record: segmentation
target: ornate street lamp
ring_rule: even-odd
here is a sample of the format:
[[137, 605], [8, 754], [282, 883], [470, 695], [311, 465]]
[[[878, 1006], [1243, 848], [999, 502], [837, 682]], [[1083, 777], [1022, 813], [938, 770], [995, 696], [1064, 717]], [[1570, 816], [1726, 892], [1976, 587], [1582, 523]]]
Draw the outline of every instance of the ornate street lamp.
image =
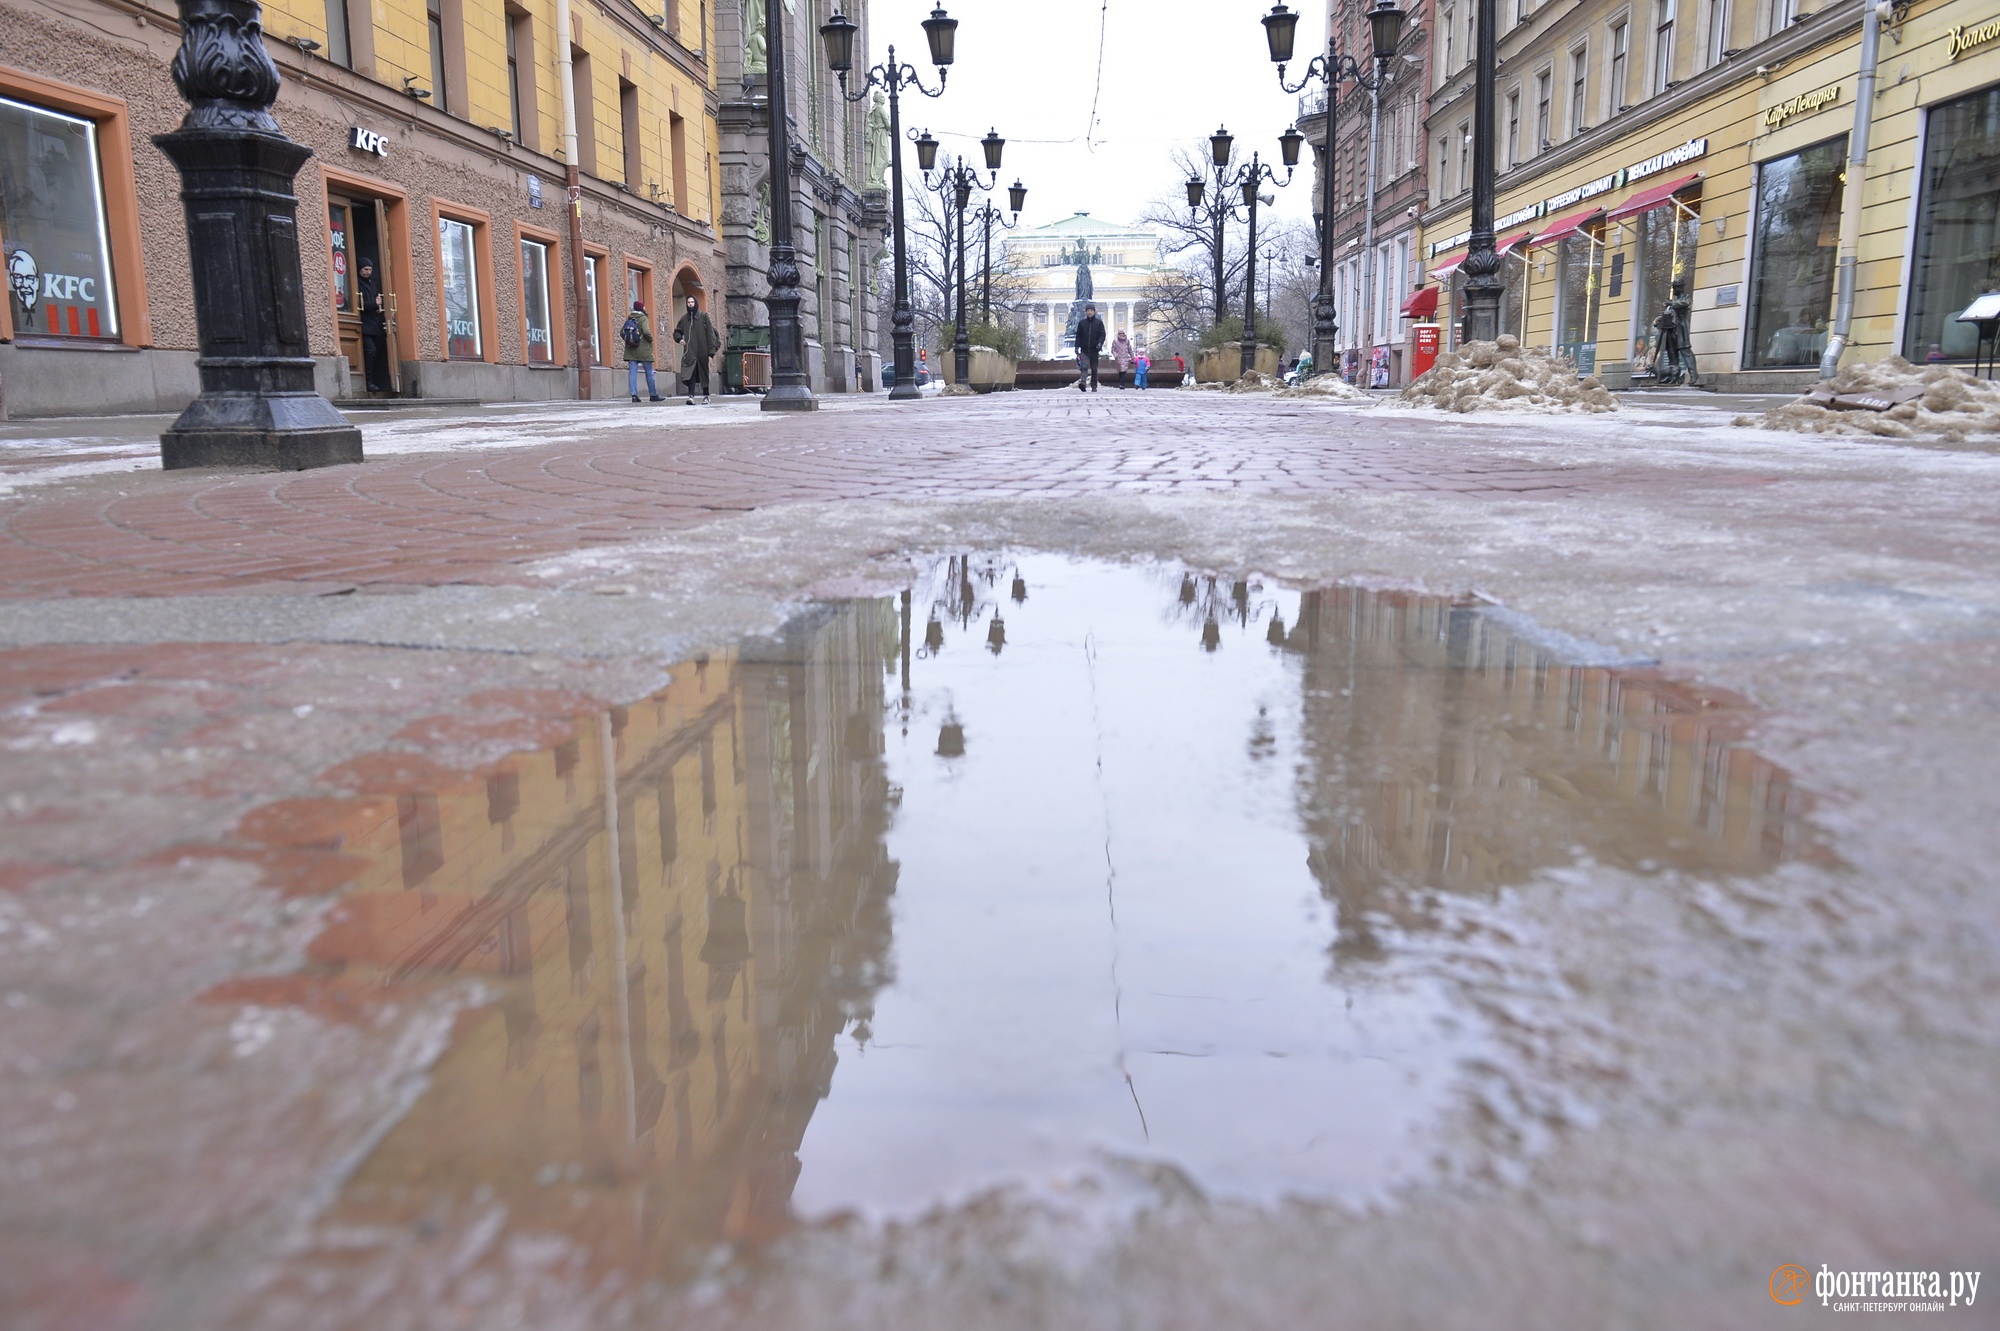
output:
[[270, 113], [281, 78], [263, 43], [260, 6], [253, 0], [179, 0], [182, 41], [171, 70], [176, 86], [190, 107], [179, 128], [152, 140], [179, 169], [187, 225], [201, 392], [161, 436], [162, 467], [241, 466], [292, 470], [363, 460], [361, 434], [314, 387], [293, 179], [313, 152], [285, 135]]
[[760, 405], [763, 411], [811, 411], [817, 408], [806, 371], [801, 313], [800, 273], [793, 238], [788, 93], [783, 0], [764, 0], [767, 38], [768, 150], [771, 175], [771, 239], [767, 272], [769, 284], [766, 303], [771, 332], [772, 382]]
[[[1302, 92], [1315, 78], [1327, 84], [1325, 148], [1321, 156], [1321, 211], [1319, 267], [1320, 283], [1315, 300], [1313, 371], [1320, 374], [1333, 368], [1337, 327], [1333, 293], [1335, 188], [1336, 112], [1341, 82], [1348, 81], [1365, 90], [1376, 91], [1390, 78], [1389, 65], [1402, 34], [1406, 13], [1394, 0], [1377, 0], [1368, 13], [1373, 51], [1369, 68], [1337, 50], [1337, 24], [1329, 21], [1326, 53], [1313, 57], [1296, 86], [1285, 81], [1285, 67], [1293, 58], [1298, 15], [1280, 0], [1263, 19], [1270, 58], [1276, 65], [1280, 86], [1290, 93]], [[1481, 7], [1481, 49], [1490, 55], [1493, 0], [1477, 0]], [[1487, 93], [1489, 117], [1491, 93]]]
[[[848, 91], [848, 74], [853, 68], [853, 47], [857, 24], [839, 12], [819, 28], [830, 67], [837, 74], [842, 96], [852, 103], [864, 100], [871, 88], [880, 87], [888, 92], [892, 162], [892, 227], [895, 253], [892, 327], [894, 378], [889, 400], [904, 401], [921, 397], [915, 381], [914, 317], [909, 300], [907, 242], [899, 93], [905, 85], [932, 99], [942, 94], [955, 53], [956, 20], [949, 17], [940, 4], [923, 24], [933, 65], [938, 69], [939, 84], [935, 91], [924, 86], [914, 65], [898, 62], [894, 45], [887, 47], [887, 61], [868, 69], [858, 91]], [[937, 143], [927, 135], [917, 141], [921, 168], [927, 172], [934, 166]], [[777, 6], [782, 0], [767, 0], [768, 5]]]
[[[990, 178], [982, 181], [978, 170], [961, 158], [943, 168], [935, 182], [931, 178], [932, 165], [924, 164], [925, 187], [938, 194], [947, 206], [948, 231], [952, 224], [949, 219], [955, 216], [957, 269], [954, 348], [954, 383], [962, 387], [968, 384], [970, 372], [970, 343], [966, 317], [965, 231], [968, 209], [973, 191], [989, 193], [996, 188], [1005, 140], [991, 130], [981, 142]], [[927, 153], [924, 147], [929, 137], [927, 130], [917, 141], [921, 163], [935, 163], [936, 145], [932, 141]]]
[[[1215, 234], [1213, 238], [1215, 302], [1215, 318], [1218, 323], [1225, 317], [1223, 252], [1225, 223], [1237, 219], [1237, 204], [1225, 202], [1233, 190], [1239, 194], [1249, 229], [1240, 374], [1249, 374], [1255, 364], [1255, 289], [1258, 204], [1262, 185], [1267, 181], [1280, 188], [1291, 180], [1303, 137], [1292, 127], [1279, 137], [1285, 169], [1282, 178], [1254, 152], [1252, 162], [1232, 172], [1227, 169], [1233, 152], [1233, 139], [1223, 127], [1210, 137], [1217, 197], [1213, 212]], [[1185, 183], [1190, 210], [1200, 210], [1206, 195], [1206, 182], [1196, 176]]]
[[991, 324], [991, 231], [996, 224], [1005, 229], [1013, 229], [1018, 223], [1018, 216], [1025, 204], [1026, 188], [1018, 179], [1008, 190], [1009, 202], [1012, 219], [1004, 218], [989, 198], [974, 214], [983, 226], [981, 300], [982, 324]]

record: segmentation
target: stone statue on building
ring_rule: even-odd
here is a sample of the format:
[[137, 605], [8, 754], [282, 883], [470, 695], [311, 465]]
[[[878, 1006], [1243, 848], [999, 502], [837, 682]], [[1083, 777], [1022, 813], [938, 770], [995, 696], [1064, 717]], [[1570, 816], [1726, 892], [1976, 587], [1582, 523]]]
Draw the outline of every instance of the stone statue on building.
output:
[[764, 0], [743, 0], [744, 30], [743, 70], [745, 74], [763, 74], [767, 72], [767, 49], [766, 8]]
[[1064, 250], [1060, 256], [1063, 264], [1074, 264], [1077, 269], [1074, 300], [1068, 314], [1064, 333], [1065, 339], [1073, 343], [1077, 327], [1083, 317], [1086, 305], [1091, 302], [1094, 294], [1094, 284], [1090, 268], [1092, 254], [1086, 241], [1079, 240], [1074, 251]]
[[1689, 302], [1685, 295], [1685, 283], [1675, 279], [1671, 284], [1669, 301], [1652, 323], [1657, 335], [1653, 363], [1655, 385], [1698, 384], [1698, 377], [1689, 334]]
[[891, 169], [890, 130], [885, 98], [882, 92], [876, 91], [866, 120], [865, 155], [865, 176], [868, 187], [873, 188], [883, 185]]
[[759, 244], [768, 246], [771, 242], [771, 190], [768, 178], [759, 185], [757, 200], [757, 206], [751, 230], [752, 236]]

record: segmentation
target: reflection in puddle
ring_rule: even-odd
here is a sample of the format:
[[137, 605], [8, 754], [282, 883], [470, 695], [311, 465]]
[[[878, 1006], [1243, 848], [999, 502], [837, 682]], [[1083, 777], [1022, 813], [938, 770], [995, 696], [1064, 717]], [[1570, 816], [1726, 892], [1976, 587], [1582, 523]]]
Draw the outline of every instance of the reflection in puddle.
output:
[[1515, 1060], [1462, 964], [1474, 910], [1504, 911], [1504, 890], [1563, 866], [1753, 874], [1802, 849], [1801, 805], [1785, 774], [1739, 744], [1747, 716], [1718, 698], [1635, 671], [1567, 665], [1487, 611], [1417, 594], [1339, 588], [1301, 595], [1258, 584], [1037, 558], [946, 561], [908, 597], [828, 606], [733, 652], [685, 664], [657, 697], [581, 718], [558, 740], [480, 773], [253, 816], [246, 835], [338, 859], [353, 878], [300, 975], [239, 982], [217, 996], [341, 1012], [457, 976], [482, 980], [490, 1000], [463, 1017], [425, 1092], [348, 1179], [317, 1225], [321, 1262], [443, 1233], [505, 1259], [680, 1278], [720, 1241], [758, 1245], [799, 1215], [912, 1213], [998, 1185], [1061, 1189], [1122, 1159], [1165, 1163], [1211, 1192], [1363, 1200], [1434, 1167], [1437, 1134], [1486, 1074]]

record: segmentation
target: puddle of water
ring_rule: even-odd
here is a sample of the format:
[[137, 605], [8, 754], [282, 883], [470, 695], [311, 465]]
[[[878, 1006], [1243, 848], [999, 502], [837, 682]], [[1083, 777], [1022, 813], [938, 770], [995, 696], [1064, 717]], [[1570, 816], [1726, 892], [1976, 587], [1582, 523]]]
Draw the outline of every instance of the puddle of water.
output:
[[453, 1225], [487, 1225], [486, 1246], [650, 1274], [688, 1274], [718, 1241], [756, 1245], [795, 1221], [847, 1211], [902, 1217], [1000, 1185], [1055, 1197], [1131, 1163], [1173, 1169], [1209, 1193], [1363, 1202], [1435, 1168], [1440, 1126], [1465, 1109], [1479, 1073], [1516, 1061], [1477, 999], [1478, 914], [1541, 871], [1578, 864], [1752, 875], [1805, 848], [1804, 800], [1783, 772], [1744, 747], [1741, 707], [1640, 671], [1568, 664], [1503, 615], [1425, 595], [1342, 588], [1299, 594], [1263, 584], [1042, 558], [946, 561], [907, 597], [827, 605], [768, 638], [683, 666], [655, 698], [578, 719], [573, 734], [481, 773], [369, 797], [284, 806], [245, 823], [264, 842], [330, 860], [351, 882], [299, 975], [234, 982], [217, 999], [307, 1004], [336, 1017], [416, 986], [476, 977], [491, 997], [461, 1021], [427, 1091], [351, 1176], [319, 1224], [347, 1252]]

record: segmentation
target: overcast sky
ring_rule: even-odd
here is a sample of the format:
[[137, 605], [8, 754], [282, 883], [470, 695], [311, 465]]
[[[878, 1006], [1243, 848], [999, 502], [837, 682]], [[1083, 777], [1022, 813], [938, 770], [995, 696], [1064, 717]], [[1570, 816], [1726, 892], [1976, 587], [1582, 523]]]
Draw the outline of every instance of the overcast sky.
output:
[[[1112, 222], [1132, 222], [1150, 199], [1165, 193], [1183, 198], [1181, 175], [1170, 166], [1169, 153], [1178, 144], [1207, 148], [1205, 140], [1221, 122], [1236, 136], [1240, 161], [1254, 148], [1276, 163], [1277, 137], [1295, 118], [1298, 99], [1279, 90], [1259, 20], [1270, 0], [945, 0], [945, 9], [960, 22], [948, 89], [938, 101], [909, 95], [901, 102], [905, 129], [927, 127], [952, 151], [979, 157], [976, 141], [994, 126], [1007, 140], [1002, 185], [1019, 177], [1029, 190], [1023, 226], [1042, 225], [1084, 210]], [[921, 25], [936, 0], [871, 0], [873, 60], [882, 61], [890, 42], [935, 85]], [[1310, 154], [1273, 209], [1280, 218], [1309, 220]], [[1324, 48], [1324, 6], [1292, 2], [1303, 14], [1296, 48], [1304, 54]]]

